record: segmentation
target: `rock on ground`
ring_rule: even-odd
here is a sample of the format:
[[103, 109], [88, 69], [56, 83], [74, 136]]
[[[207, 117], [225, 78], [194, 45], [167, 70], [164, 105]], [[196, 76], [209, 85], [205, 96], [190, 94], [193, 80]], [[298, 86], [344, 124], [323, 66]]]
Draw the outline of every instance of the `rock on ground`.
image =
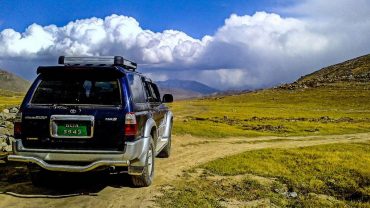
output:
[[11, 152], [12, 150], [11, 141], [14, 141], [13, 134], [14, 120], [16, 116], [16, 114], [19, 111], [17, 107], [12, 107], [8, 109], [4, 109], [1, 113], [0, 111], [0, 152]]

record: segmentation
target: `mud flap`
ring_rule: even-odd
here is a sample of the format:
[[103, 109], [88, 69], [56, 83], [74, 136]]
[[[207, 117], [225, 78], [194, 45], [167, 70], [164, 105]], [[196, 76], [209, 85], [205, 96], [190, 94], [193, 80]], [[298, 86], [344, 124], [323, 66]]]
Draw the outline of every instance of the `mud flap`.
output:
[[137, 159], [130, 161], [130, 165], [128, 167], [128, 174], [131, 175], [142, 175], [143, 172], [146, 164], [147, 153], [149, 148], [149, 142], [146, 141], [143, 148], [142, 153]]
[[146, 165], [147, 154], [149, 147], [149, 146], [152, 141], [151, 132], [152, 128], [156, 126], [155, 123], [156, 122], [152, 119], [148, 119], [145, 126], [144, 141], [144, 145], [141, 151], [141, 155], [138, 158], [131, 161], [130, 160], [130, 164], [128, 167], [128, 174], [131, 175], [142, 175], [145, 167]]
[[144, 170], [145, 166], [131, 166], [131, 164], [128, 168], [128, 174], [131, 175], [142, 175]]

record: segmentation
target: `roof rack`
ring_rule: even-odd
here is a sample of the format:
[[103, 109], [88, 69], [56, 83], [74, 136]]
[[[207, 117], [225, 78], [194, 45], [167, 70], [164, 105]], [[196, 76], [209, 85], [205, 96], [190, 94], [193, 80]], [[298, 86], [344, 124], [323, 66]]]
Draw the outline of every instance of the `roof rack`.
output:
[[128, 60], [123, 58], [122, 56], [86, 56], [82, 57], [74, 56], [60, 56], [58, 60], [58, 64], [62, 64], [68, 66], [121, 66], [126, 69], [134, 71], [137, 69], [137, 63]]

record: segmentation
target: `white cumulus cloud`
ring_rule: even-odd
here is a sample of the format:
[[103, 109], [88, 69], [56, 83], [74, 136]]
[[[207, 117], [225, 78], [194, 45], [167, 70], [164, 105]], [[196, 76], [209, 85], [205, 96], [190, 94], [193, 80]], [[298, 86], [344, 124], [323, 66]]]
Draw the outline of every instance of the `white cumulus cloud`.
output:
[[320, 67], [370, 52], [370, 6], [369, 1], [363, 0], [355, 1], [345, 0], [331, 1], [305, 0], [297, 3], [293, 6], [278, 10], [274, 13], [264, 12], [257, 12], [252, 15], [243, 15], [231, 14], [219, 28], [212, 34], [207, 35], [200, 39], [194, 38], [181, 31], [168, 29], [160, 32], [156, 32], [142, 28], [137, 20], [131, 17], [113, 14], [104, 18], [92, 18], [77, 20], [60, 27], [54, 25], [44, 26], [32, 24], [23, 33], [8, 29], [0, 31], [0, 67], [16, 72], [30, 78], [34, 77], [34, 68], [40, 65], [55, 64], [58, 55], [122, 55], [138, 62], [146, 73], [159, 80], [170, 79], [188, 79], [197, 80], [221, 89], [250, 87], [255, 88], [270, 86], [284, 82], [292, 81], [300, 76], [313, 71]]

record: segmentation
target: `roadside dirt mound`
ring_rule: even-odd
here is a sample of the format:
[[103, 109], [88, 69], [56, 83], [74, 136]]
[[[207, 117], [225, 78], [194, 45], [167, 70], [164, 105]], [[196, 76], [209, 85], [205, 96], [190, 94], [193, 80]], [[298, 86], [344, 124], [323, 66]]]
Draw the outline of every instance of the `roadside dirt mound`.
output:
[[[5, 164], [0, 165], [1, 170], [11, 169], [13, 177], [6, 176], [3, 171], [0, 176], [0, 207], [38, 207], [36, 208], [47, 207], [141, 207], [154, 206], [154, 197], [159, 194], [159, 189], [164, 185], [170, 183], [181, 175], [182, 171], [206, 162], [222, 157], [242, 152], [266, 148], [291, 148], [324, 144], [335, 143], [361, 142], [370, 140], [370, 133], [365, 133], [361, 134], [324, 136], [296, 137], [274, 137], [240, 138], [210, 139], [187, 136], [173, 136], [173, 152], [169, 159], [156, 158], [156, 164], [154, 184], [150, 187], [146, 188], [131, 188], [126, 175], [110, 175], [103, 173], [76, 174], [65, 176], [56, 176], [55, 182], [51, 183], [48, 187], [38, 188], [33, 187], [28, 177], [21, 166]], [[19, 170], [13, 171], [17, 166]]]

